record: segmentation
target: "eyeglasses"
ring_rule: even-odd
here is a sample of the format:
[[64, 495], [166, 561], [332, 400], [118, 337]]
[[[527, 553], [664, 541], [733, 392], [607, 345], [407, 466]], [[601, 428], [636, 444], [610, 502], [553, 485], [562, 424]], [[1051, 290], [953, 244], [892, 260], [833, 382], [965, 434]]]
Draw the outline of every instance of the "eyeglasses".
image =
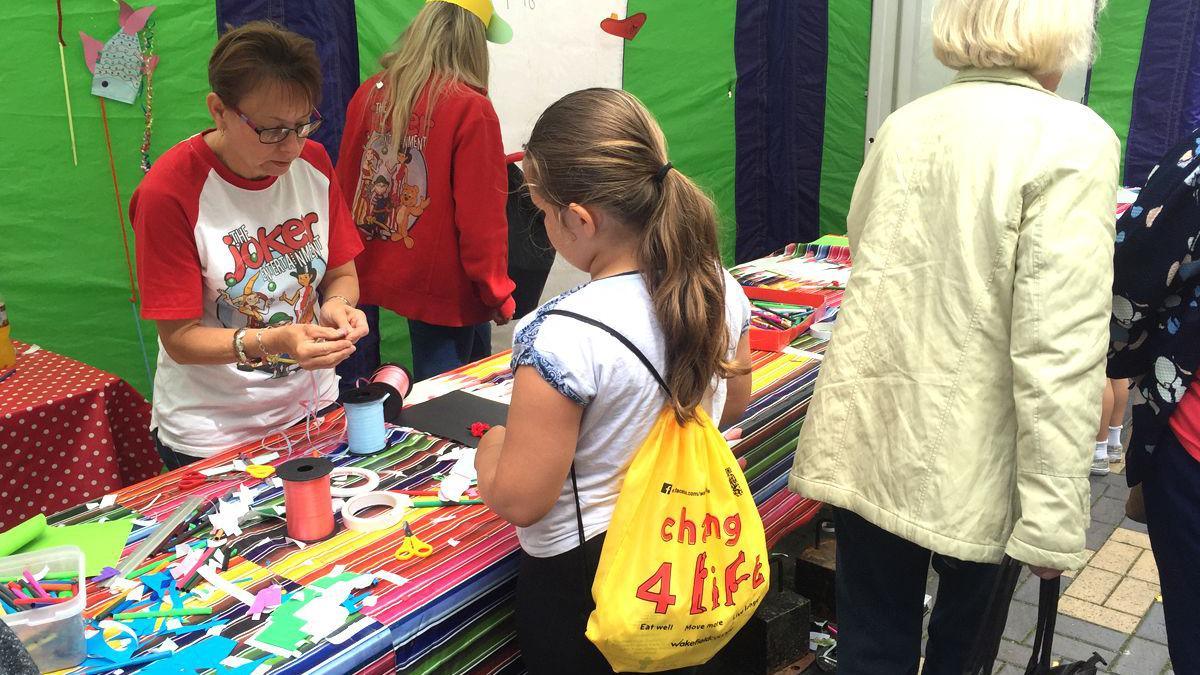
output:
[[258, 135], [260, 142], [267, 144], [276, 144], [285, 140], [289, 133], [295, 133], [298, 138], [303, 139], [307, 138], [315, 132], [321, 125], [323, 118], [315, 108], [312, 113], [316, 118], [295, 128], [289, 127], [265, 128], [258, 127], [244, 114], [236, 108], [230, 107]]

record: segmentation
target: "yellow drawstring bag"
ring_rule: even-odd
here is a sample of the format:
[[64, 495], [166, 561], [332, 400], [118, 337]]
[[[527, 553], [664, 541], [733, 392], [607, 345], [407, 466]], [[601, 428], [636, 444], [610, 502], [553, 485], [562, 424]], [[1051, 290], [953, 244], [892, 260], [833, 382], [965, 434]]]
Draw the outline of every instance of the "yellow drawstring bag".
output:
[[[751, 617], [769, 589], [769, 564], [763, 524], [743, 473], [727, 443], [708, 414], [700, 407], [693, 422], [681, 426], [670, 406], [666, 407], [637, 451], [625, 476], [606, 537], [592, 587], [596, 608], [589, 617], [586, 634], [617, 672], [654, 672], [697, 665], [709, 661]], [[633, 351], [666, 390], [666, 384], [643, 354], [626, 339], [606, 325], [570, 312], [555, 309], [548, 313], [568, 316], [605, 330]]]

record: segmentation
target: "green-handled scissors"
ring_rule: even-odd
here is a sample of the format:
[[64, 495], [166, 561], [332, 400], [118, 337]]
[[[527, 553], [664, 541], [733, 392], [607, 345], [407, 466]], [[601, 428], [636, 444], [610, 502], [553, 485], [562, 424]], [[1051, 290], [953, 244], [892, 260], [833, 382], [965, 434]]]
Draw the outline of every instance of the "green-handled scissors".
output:
[[405, 532], [405, 538], [402, 544], [395, 553], [395, 558], [402, 561], [417, 557], [426, 558], [432, 554], [433, 548], [431, 545], [416, 537], [413, 533], [409, 523], [406, 521], [402, 524]]

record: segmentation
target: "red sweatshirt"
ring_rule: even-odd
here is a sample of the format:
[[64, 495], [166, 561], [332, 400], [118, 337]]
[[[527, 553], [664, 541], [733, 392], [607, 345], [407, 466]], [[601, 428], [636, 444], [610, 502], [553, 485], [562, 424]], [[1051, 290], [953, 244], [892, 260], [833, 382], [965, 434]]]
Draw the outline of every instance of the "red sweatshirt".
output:
[[499, 121], [486, 95], [464, 85], [449, 88], [433, 110], [431, 124], [425, 124], [427, 100], [424, 92], [417, 101], [398, 157], [390, 153], [391, 132], [380, 74], [364, 82], [350, 101], [336, 173], [366, 247], [356, 260], [362, 304], [381, 305], [405, 317], [436, 325], [463, 326], [488, 322], [497, 308], [510, 317], [514, 309], [513, 282], [507, 277], [507, 176]]

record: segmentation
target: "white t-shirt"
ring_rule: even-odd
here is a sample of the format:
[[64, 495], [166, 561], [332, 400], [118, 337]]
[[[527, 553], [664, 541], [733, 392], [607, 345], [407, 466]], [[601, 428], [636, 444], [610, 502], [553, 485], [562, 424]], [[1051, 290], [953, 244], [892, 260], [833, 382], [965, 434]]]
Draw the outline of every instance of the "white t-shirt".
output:
[[[250, 181], [229, 171], [199, 134], [176, 145], [157, 161], [132, 198], [130, 210], [136, 236], [138, 272], [143, 318], [158, 320], [199, 319], [201, 327], [246, 328], [245, 344], [252, 347], [258, 327], [317, 322], [320, 304], [318, 289], [327, 270], [350, 262], [363, 246], [334, 177], [331, 161], [322, 146], [310, 140], [286, 173], [279, 177]], [[333, 401], [337, 395], [337, 377], [333, 370], [303, 371], [286, 355], [259, 369], [225, 365], [181, 365], [159, 344], [151, 426], [164, 444], [190, 456], [205, 457], [269, 434], [305, 416], [304, 402]]]
[[[560, 393], [584, 407], [574, 460], [585, 535], [588, 539], [607, 530], [625, 474], [633, 456], [651, 430], [666, 403], [666, 395], [644, 364], [626, 347], [603, 330], [568, 317], [545, 314], [553, 309], [570, 311], [606, 324], [632, 342], [665, 378], [666, 374], [665, 342], [642, 277], [636, 273], [597, 280], [556, 297], [520, 322], [514, 336], [513, 368], [531, 366]], [[578, 528], [572, 483], [568, 477], [554, 506], [544, 518], [528, 528], [517, 528], [521, 547], [532, 556], [543, 557], [558, 555], [578, 546]], [[728, 358], [733, 359], [740, 336], [749, 328], [750, 304], [737, 282], [725, 272], [727, 322], [730, 338]], [[718, 381], [703, 405], [718, 422], [725, 402], [726, 382]]]

